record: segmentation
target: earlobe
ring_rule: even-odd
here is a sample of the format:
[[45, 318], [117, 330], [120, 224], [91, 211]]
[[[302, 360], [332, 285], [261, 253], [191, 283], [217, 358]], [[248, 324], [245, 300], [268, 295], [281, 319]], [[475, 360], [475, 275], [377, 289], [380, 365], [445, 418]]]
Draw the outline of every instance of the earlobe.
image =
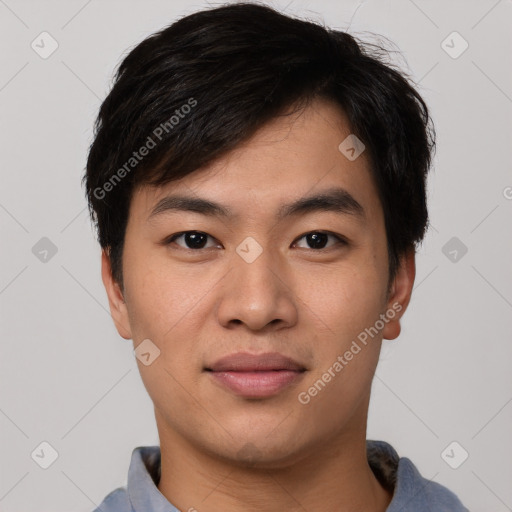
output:
[[117, 330], [120, 336], [125, 339], [132, 339], [132, 335], [130, 327], [128, 312], [123, 294], [119, 285], [113, 278], [112, 273], [110, 259], [106, 250], [102, 249], [101, 266], [102, 279], [108, 298], [111, 315]]
[[390, 319], [386, 324], [383, 330], [383, 338], [390, 340], [397, 338], [401, 331], [400, 320], [408, 306], [410, 300], [415, 278], [415, 250], [412, 248], [401, 256], [399, 268], [393, 281], [388, 299], [386, 316]]

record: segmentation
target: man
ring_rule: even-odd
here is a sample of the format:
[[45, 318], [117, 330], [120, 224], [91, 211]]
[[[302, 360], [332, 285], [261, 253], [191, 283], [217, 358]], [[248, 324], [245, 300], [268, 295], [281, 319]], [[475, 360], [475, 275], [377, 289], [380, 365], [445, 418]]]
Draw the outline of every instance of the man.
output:
[[108, 494], [98, 511], [188, 511], [229, 512], [326, 511], [331, 512], [466, 511], [455, 495], [441, 485], [424, 479], [409, 459], [399, 457], [389, 443], [365, 440], [371, 385], [383, 339], [395, 339], [400, 335], [400, 320], [409, 303], [415, 276], [415, 245], [422, 240], [428, 223], [425, 184], [434, 145], [434, 133], [426, 104], [404, 76], [372, 55], [369, 48], [345, 33], [289, 17], [260, 4], [240, 3], [194, 13], [142, 42], [121, 62], [113, 89], [102, 104], [84, 178], [89, 203], [102, 249], [102, 276], [116, 328], [123, 338], [133, 340], [142, 379], [153, 403], [161, 446], [134, 449], [126, 487]]

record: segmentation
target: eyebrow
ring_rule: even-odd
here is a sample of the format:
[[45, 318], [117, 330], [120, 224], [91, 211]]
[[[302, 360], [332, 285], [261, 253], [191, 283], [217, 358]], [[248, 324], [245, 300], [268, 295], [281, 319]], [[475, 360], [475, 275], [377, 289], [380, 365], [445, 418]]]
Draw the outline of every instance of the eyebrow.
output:
[[[354, 216], [362, 221], [366, 219], [365, 211], [363, 207], [346, 189], [338, 187], [329, 189], [314, 195], [300, 198], [290, 203], [281, 206], [277, 213], [277, 221], [288, 217], [322, 211]], [[182, 195], [170, 195], [161, 199], [154, 207], [148, 217], [148, 221], [166, 212], [175, 211], [195, 212], [207, 216], [216, 216], [228, 219], [239, 217], [228, 207], [206, 199]]]

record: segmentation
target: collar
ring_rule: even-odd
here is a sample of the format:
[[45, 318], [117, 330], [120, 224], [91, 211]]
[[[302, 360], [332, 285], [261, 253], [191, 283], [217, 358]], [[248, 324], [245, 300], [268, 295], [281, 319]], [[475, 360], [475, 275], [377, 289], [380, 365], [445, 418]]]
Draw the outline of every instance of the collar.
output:
[[[400, 458], [394, 448], [389, 444], [383, 441], [366, 440], [367, 456], [370, 467], [381, 484], [393, 493], [393, 498], [386, 512], [399, 512], [405, 510], [414, 510], [418, 512], [430, 512], [430, 505], [438, 505], [437, 511], [468, 512], [451, 492], [435, 482], [423, 478], [410, 460], [404, 457]], [[128, 475], [127, 492], [132, 507], [135, 512], [142, 512], [150, 510], [154, 512], [180, 512], [158, 490], [160, 475], [161, 454], [159, 446], [143, 446], [133, 449]]]

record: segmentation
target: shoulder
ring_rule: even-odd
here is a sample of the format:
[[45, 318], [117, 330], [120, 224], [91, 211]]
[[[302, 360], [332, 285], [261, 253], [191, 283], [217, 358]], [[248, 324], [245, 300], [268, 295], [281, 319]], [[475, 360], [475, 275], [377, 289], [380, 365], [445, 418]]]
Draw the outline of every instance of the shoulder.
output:
[[[399, 463], [397, 475], [397, 495], [400, 499], [397, 502], [397, 506], [401, 507], [407, 503], [417, 505], [419, 511], [423, 510], [427, 511], [432, 510], [436, 510], [436, 512], [468, 512], [459, 499], [454, 493], [444, 486], [438, 483], [423, 477], [411, 460], [405, 457], [401, 457]], [[394, 508], [389, 511], [394, 511]]]
[[127, 485], [122, 487], [117, 488], [108, 494], [93, 512], [132, 512], [146, 509], [156, 499], [163, 499], [156, 486], [160, 478], [160, 450], [159, 446], [140, 446], [133, 449], [128, 474]]
[[127, 491], [125, 487], [119, 487], [108, 494], [97, 508], [92, 512], [132, 512], [133, 510], [128, 497]]
[[438, 483], [423, 477], [411, 460], [405, 457], [400, 457], [394, 448], [386, 442], [382, 441], [367, 440], [367, 448], [368, 462], [374, 473], [381, 483], [385, 487], [392, 493], [393, 498], [386, 512], [402, 512], [406, 510], [413, 510], [417, 512], [429, 512], [434, 510], [438, 512], [468, 512], [456, 495], [450, 490]]

